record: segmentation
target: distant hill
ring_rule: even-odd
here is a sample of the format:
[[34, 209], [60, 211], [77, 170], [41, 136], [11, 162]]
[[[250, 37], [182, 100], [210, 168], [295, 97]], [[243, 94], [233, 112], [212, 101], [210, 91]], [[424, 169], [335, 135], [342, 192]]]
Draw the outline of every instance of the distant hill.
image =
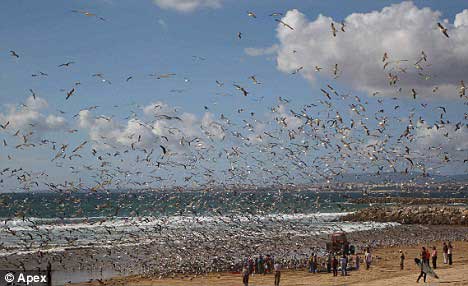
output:
[[453, 182], [454, 183], [459, 183], [468, 182], [468, 174], [448, 175], [430, 175], [425, 176], [421, 173], [399, 173], [390, 172], [386, 173], [382, 173], [378, 175], [374, 173], [366, 173], [344, 174], [340, 176], [334, 178], [333, 182], [340, 183], [376, 183], [374, 184], [383, 183], [405, 183], [409, 182], [422, 183], [426, 182], [445, 183]]

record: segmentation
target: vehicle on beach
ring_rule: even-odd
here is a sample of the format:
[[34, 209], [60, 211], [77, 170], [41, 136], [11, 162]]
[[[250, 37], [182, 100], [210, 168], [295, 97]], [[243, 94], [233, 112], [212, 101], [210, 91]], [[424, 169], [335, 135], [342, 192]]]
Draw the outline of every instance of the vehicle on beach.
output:
[[348, 255], [350, 254], [354, 254], [355, 247], [348, 242], [345, 232], [336, 232], [330, 235], [330, 242], [326, 242], [326, 250], [331, 253], [342, 253], [342, 252]]

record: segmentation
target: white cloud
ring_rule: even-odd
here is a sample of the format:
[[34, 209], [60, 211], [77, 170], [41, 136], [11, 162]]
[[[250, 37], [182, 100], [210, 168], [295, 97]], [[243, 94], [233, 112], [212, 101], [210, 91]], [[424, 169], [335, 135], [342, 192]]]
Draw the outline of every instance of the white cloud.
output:
[[79, 114], [79, 128], [88, 129], [89, 136], [98, 148], [105, 148], [111, 146], [115, 146], [117, 144], [126, 146], [130, 146], [134, 143], [138, 147], [143, 147], [145, 148], [159, 142], [157, 137], [145, 123], [137, 119], [131, 119], [127, 121], [126, 125], [121, 124], [113, 119], [102, 116], [93, 117], [89, 110], [82, 110]]
[[146, 148], [150, 148], [159, 145], [167, 146], [171, 150], [181, 151], [186, 149], [185, 143], [196, 139], [200, 144], [209, 139], [223, 139], [224, 133], [221, 124], [215, 121], [211, 113], [205, 113], [201, 119], [194, 114], [186, 112], [179, 114], [176, 109], [162, 102], [155, 102], [142, 108], [144, 120], [136, 118], [129, 119], [126, 123], [121, 123], [114, 119], [103, 116], [94, 117], [89, 110], [82, 110], [79, 115], [79, 124], [80, 128], [87, 129], [90, 137], [98, 148], [125, 146], [130, 146]]
[[221, 7], [222, 0], [154, 0], [154, 3], [163, 9], [167, 9], [174, 10], [181, 12], [191, 12], [197, 9], [202, 8], [217, 8]]
[[416, 145], [422, 152], [426, 152], [431, 148], [438, 151], [453, 155], [459, 152], [464, 152], [468, 151], [468, 130], [464, 124], [459, 123], [457, 129], [456, 124], [451, 124], [439, 125], [439, 129], [435, 126], [429, 126], [425, 124], [418, 124], [416, 132]]
[[461, 12], [462, 13], [457, 14], [455, 18], [454, 25], [455, 27], [468, 26], [468, 9], [466, 9]]
[[[403, 2], [369, 13], [353, 13], [345, 18], [345, 32], [341, 32], [340, 20], [320, 15], [314, 21], [309, 21], [306, 16], [297, 10], [289, 10], [282, 20], [292, 26], [294, 31], [278, 23], [277, 34], [280, 43], [277, 55], [277, 66], [279, 70], [289, 73], [302, 66], [301, 74], [313, 83], [318, 77], [333, 78], [332, 70], [336, 63], [339, 68], [340, 80], [352, 85], [356, 89], [372, 93], [376, 91], [383, 93], [397, 90], [399, 86], [403, 88], [403, 95], [409, 96], [409, 90], [414, 87], [420, 96], [431, 94], [434, 86], [438, 85], [450, 87], [443, 92], [457, 96], [456, 86], [468, 73], [468, 9], [457, 14], [454, 24], [442, 19], [440, 12], [425, 8], [419, 8], [411, 2]], [[390, 56], [389, 61], [408, 60], [400, 63], [399, 67], [406, 69], [406, 73], [398, 69], [398, 63], [391, 64], [384, 71], [382, 59], [385, 52]], [[396, 88], [390, 88], [388, 77], [389, 70], [400, 77]], [[421, 62], [422, 71], [415, 68], [414, 64], [421, 56], [421, 50], [427, 55], [427, 62]], [[450, 38], [446, 38], [437, 27], [437, 22], [441, 22], [448, 30]], [[331, 27], [333, 21], [338, 31], [336, 37], [332, 36]], [[315, 65], [324, 68], [319, 72], [315, 72]]]
[[44, 132], [62, 130], [67, 124], [66, 119], [62, 117], [51, 114], [47, 115], [41, 111], [49, 106], [45, 99], [38, 97], [34, 98], [31, 96], [27, 99], [25, 104], [19, 107], [10, 105], [5, 113], [0, 113], [0, 122], [4, 123], [9, 122], [8, 128], [15, 131], [20, 130], [23, 134], [29, 131], [33, 131], [37, 135]]

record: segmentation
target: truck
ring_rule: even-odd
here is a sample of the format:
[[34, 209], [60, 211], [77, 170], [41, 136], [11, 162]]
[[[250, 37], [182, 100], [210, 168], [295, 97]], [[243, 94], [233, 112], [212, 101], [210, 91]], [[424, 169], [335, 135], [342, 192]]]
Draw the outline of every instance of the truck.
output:
[[333, 253], [343, 253], [347, 255], [352, 254], [354, 254], [355, 250], [355, 247], [351, 245], [350, 244], [347, 239], [345, 232], [336, 232], [330, 235], [330, 241], [326, 243], [326, 248], [328, 252]]

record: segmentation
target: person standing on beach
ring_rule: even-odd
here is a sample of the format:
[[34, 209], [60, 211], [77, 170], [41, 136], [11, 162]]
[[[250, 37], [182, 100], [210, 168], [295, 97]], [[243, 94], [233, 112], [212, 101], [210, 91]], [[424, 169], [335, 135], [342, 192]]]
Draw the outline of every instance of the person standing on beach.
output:
[[247, 265], [244, 265], [242, 272], [242, 275], [243, 279], [242, 279], [244, 286], [248, 286], [249, 280], [249, 271]]
[[365, 254], [366, 270], [369, 270], [372, 260], [372, 255], [369, 248], [367, 248]]
[[444, 242], [443, 245], [443, 256], [444, 264], [447, 264], [448, 262], [448, 247], [446, 242]]
[[347, 265], [348, 259], [344, 253], [341, 259], [340, 258], [341, 266], [341, 274], [342, 276], [346, 276], [348, 275], [347, 272]]
[[327, 273], [331, 273], [332, 265], [332, 257], [331, 253], [328, 253], [327, 256], [326, 263], [327, 269]]
[[437, 251], [435, 246], [433, 246], [433, 249], [431, 254], [432, 262], [433, 269], [436, 269], [437, 267]]
[[448, 244], [448, 249], [447, 253], [448, 257], [448, 261], [449, 265], [452, 265], [453, 261], [453, 247], [450, 241]]
[[308, 262], [309, 266], [309, 273], [313, 273], [314, 269], [313, 268], [313, 258], [314, 254], [312, 253], [309, 258]]
[[332, 262], [333, 276], [337, 276], [338, 274], [338, 261], [336, 257], [337, 256], [333, 256]]
[[318, 271], [318, 258], [317, 254], [314, 254], [313, 257], [313, 262], [312, 260], [313, 266], [313, 273], [317, 273]]
[[360, 267], [360, 256], [357, 254], [356, 253], [355, 260], [356, 258], [355, 265], [356, 271], [358, 271]]
[[429, 265], [429, 259], [427, 255], [427, 251], [425, 247], [422, 247], [422, 250], [420, 255], [421, 259], [420, 268], [420, 274], [417, 279], [417, 283], [419, 283], [419, 281], [422, 277], [423, 279], [423, 281], [426, 282], [426, 279], [427, 275], [424, 268], [425, 268], [425, 263], [428, 267]]
[[258, 268], [259, 274], [264, 274], [264, 260], [262, 255], [259, 256], [258, 264], [259, 270]]
[[275, 278], [275, 284], [273, 285], [278, 286], [280, 285], [281, 269], [281, 265], [279, 261], [278, 261], [274, 264]]
[[399, 250], [400, 256], [400, 270], [404, 270], [404, 264], [405, 256], [402, 250]]

